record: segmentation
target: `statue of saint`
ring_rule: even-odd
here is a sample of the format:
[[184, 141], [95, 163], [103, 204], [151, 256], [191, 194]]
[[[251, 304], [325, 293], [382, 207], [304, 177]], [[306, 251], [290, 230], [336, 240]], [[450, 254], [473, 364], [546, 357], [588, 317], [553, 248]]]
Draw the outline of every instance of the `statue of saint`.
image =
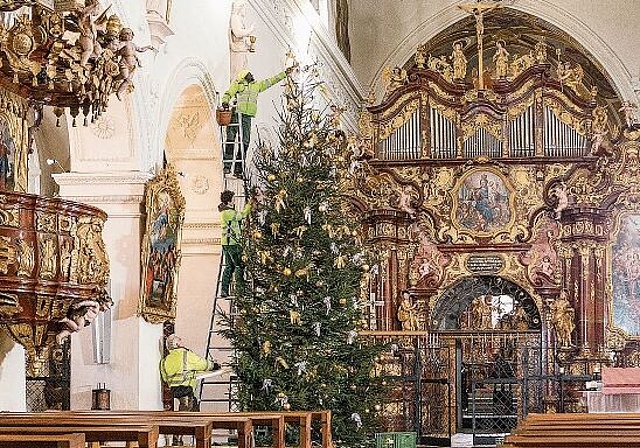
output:
[[551, 321], [552, 326], [555, 328], [556, 334], [557, 342], [560, 347], [571, 347], [571, 334], [575, 328], [574, 317], [575, 319], [575, 311], [571, 306], [567, 298], [567, 293], [564, 289], [558, 298], [550, 305]]
[[509, 67], [509, 61], [508, 63], [509, 54], [505, 47], [505, 42], [500, 40], [496, 42], [496, 52], [493, 57], [493, 60], [495, 64], [495, 73], [497, 78], [506, 78], [508, 73]]
[[451, 57], [453, 68], [453, 78], [463, 80], [466, 76], [467, 64], [467, 60], [462, 50], [462, 44], [459, 40], [453, 44], [453, 51]]
[[248, 64], [248, 60], [247, 53], [253, 51], [253, 46], [252, 39], [255, 40], [255, 38], [252, 34], [255, 26], [246, 24], [246, 0], [235, 0], [232, 5], [232, 10], [230, 20], [230, 79], [235, 79], [240, 71], [247, 68]]
[[418, 330], [417, 309], [417, 305], [412, 302], [412, 297], [409, 291], [405, 290], [401, 293], [402, 299], [398, 308], [397, 315], [398, 320], [401, 322], [403, 331], [414, 331]]

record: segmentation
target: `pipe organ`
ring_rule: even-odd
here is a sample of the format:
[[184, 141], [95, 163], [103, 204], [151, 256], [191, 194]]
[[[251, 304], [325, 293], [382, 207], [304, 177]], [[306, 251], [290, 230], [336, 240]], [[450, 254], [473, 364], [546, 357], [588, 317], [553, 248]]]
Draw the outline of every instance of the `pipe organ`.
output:
[[430, 108], [430, 131], [431, 153], [432, 158], [439, 159], [448, 159], [455, 158], [457, 154], [457, 140], [455, 123], [443, 116], [443, 114], [434, 108]]
[[535, 116], [532, 104], [521, 115], [514, 119], [509, 121], [509, 145], [511, 157], [520, 158], [534, 157], [535, 153]]
[[544, 112], [544, 154], [549, 157], [583, 157], [586, 153], [586, 140], [584, 136], [579, 134], [577, 130], [562, 122], [554, 113], [550, 107], [545, 107]]
[[419, 111], [415, 110], [409, 117], [408, 120], [395, 130], [386, 138], [380, 141], [379, 148], [380, 156], [388, 160], [409, 160], [421, 158], [421, 141], [419, 115]]

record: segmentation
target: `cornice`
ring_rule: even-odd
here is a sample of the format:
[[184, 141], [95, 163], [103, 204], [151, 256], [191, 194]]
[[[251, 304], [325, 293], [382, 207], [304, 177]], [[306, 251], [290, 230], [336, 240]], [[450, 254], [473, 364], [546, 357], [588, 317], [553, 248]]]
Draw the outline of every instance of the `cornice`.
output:
[[57, 184], [61, 186], [81, 185], [112, 184], [144, 184], [154, 176], [150, 173], [134, 172], [125, 174], [121, 173], [72, 173], [66, 173], [54, 174], [52, 175]]

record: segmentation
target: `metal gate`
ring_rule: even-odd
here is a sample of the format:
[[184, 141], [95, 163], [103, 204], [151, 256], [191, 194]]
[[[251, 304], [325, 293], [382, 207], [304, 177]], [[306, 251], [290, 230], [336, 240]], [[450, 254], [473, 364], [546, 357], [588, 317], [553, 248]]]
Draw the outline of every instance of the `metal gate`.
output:
[[377, 374], [382, 377], [389, 387], [389, 391], [384, 400], [382, 411], [385, 431], [405, 431], [416, 432], [418, 444], [436, 446], [450, 446], [452, 423], [452, 385], [449, 373], [453, 363], [450, 347], [439, 345], [436, 339], [425, 334], [408, 334], [399, 332], [373, 336], [380, 342], [386, 343], [389, 349], [379, 364]]
[[47, 410], [70, 410], [70, 343], [68, 338], [61, 346], [57, 346], [49, 351], [49, 355], [45, 362], [38, 366], [37, 375], [26, 377], [26, 407], [28, 412], [39, 412]]

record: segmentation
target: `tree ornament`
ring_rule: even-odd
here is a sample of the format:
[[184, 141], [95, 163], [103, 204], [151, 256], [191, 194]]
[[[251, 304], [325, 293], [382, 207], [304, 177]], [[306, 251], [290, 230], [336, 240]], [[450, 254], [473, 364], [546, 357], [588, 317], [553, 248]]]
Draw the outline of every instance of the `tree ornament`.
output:
[[291, 310], [289, 311], [290, 317], [290, 321], [292, 325], [301, 325], [301, 317], [300, 312], [299, 312], [295, 310]]
[[283, 404], [283, 408], [285, 411], [289, 411], [291, 408], [291, 406], [288, 402]]
[[346, 256], [342, 255], [339, 255], [334, 261], [334, 267], [338, 268], [339, 269], [344, 268], [346, 264]]
[[321, 335], [321, 323], [319, 322], [314, 322], [312, 326], [314, 330], [314, 331], [319, 338]]
[[298, 238], [302, 238], [303, 233], [309, 228], [306, 226], [304, 224], [293, 229], [293, 232], [296, 234]]
[[339, 299], [339, 301], [340, 305], [345, 306], [347, 304], [347, 300], [346, 298], [343, 298]]
[[380, 411], [382, 408], [383, 407], [379, 404], [376, 404], [374, 407], [374, 408], [376, 411]]
[[271, 182], [275, 181], [276, 180], [276, 176], [274, 174], [270, 174], [267, 176], [267, 180]]
[[327, 296], [323, 298], [323, 303], [325, 304], [326, 310], [326, 314], [328, 317], [330, 310], [331, 312], [331, 297], [329, 296]]
[[305, 221], [310, 225], [312, 222], [311, 223], [312, 217], [312, 212], [311, 207], [308, 206], [304, 208], [303, 212]]
[[339, 250], [335, 242], [332, 242], [330, 245], [330, 249], [333, 254], [338, 254], [339, 252]]
[[355, 384], [351, 384], [350, 387], [351, 390], [354, 391], [358, 388], [357, 387]]
[[274, 205], [278, 213], [286, 208], [285, 200], [288, 196], [287, 190], [281, 189], [277, 194], [274, 199]]
[[357, 331], [353, 330], [348, 331], [347, 342], [350, 345], [354, 343], [355, 339], [356, 338], [358, 334]]
[[321, 204], [320, 202], [318, 209], [319, 211], [324, 213], [324, 212], [328, 211], [329, 206], [328, 205], [326, 202], [322, 202]]
[[324, 286], [324, 281], [320, 280], [316, 281], [315, 285], [318, 287], [320, 287]]
[[358, 413], [352, 413], [351, 418], [355, 423], [356, 427], [358, 430], [363, 426], [360, 414]]
[[296, 271], [294, 275], [298, 278], [306, 277], [308, 282], [309, 281], [310, 275], [310, 271], [313, 266], [313, 264], [312, 263], [307, 266]]
[[284, 276], [289, 277], [292, 275], [292, 272], [290, 268], [287, 267], [282, 270]]
[[289, 369], [289, 367], [286, 361], [281, 357], [276, 357], [274, 363], [276, 370], [280, 367], [286, 370], [287, 369]]
[[271, 354], [271, 342], [267, 340], [268, 341], [264, 341], [262, 345], [262, 352], [265, 357]]
[[257, 240], [261, 239], [263, 235], [261, 234], [263, 233], [258, 230], [256, 230], [252, 233], [252, 237]]
[[302, 362], [295, 363], [294, 366], [297, 367], [298, 371], [298, 376], [301, 376], [302, 374], [307, 372], [308, 362], [306, 361], [300, 361]]
[[280, 227], [280, 223], [272, 223], [270, 227], [271, 227], [271, 231], [273, 236], [276, 237], [279, 235]]
[[267, 211], [265, 210], [260, 210], [257, 214], [257, 219], [260, 226], [264, 226], [266, 221]]
[[267, 378], [263, 380], [263, 382], [261, 390], [263, 391], [267, 394], [269, 394], [273, 383], [272, 379]]
[[291, 305], [297, 308], [299, 306], [297, 296], [296, 294], [290, 294], [289, 297], [291, 301]]
[[258, 254], [260, 258], [260, 260], [263, 265], [267, 264], [268, 261], [272, 260], [272, 258], [269, 252], [270, 251], [258, 251]]

